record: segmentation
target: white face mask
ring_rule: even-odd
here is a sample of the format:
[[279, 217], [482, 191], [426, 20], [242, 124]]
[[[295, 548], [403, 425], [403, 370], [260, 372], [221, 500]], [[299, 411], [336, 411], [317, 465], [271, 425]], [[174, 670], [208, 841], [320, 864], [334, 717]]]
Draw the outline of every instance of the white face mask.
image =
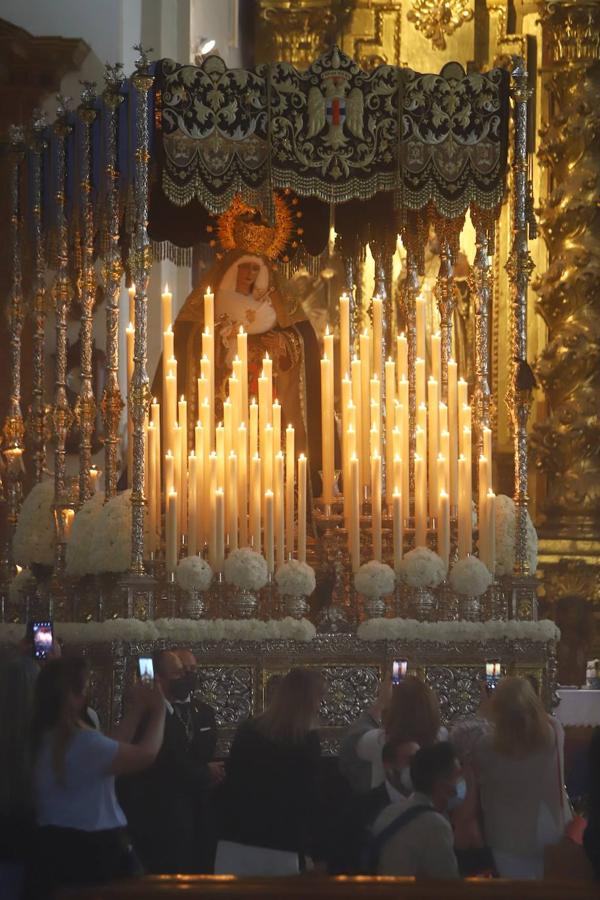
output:
[[400, 782], [403, 789], [410, 795], [413, 791], [413, 786], [410, 774], [410, 766], [405, 766], [401, 769], [400, 776]]
[[466, 796], [467, 790], [465, 779], [461, 777], [455, 784], [455, 788], [456, 792], [454, 796], [449, 799], [447, 808], [450, 811], [454, 810], [464, 802]]

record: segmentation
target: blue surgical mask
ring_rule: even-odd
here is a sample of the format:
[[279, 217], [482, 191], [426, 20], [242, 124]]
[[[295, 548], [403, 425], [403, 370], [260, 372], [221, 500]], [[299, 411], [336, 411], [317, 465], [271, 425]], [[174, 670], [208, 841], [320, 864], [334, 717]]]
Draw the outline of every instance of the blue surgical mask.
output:
[[465, 799], [467, 791], [466, 783], [464, 778], [460, 778], [455, 784], [455, 794], [449, 799], [447, 807], [448, 811], [452, 811], [462, 804]]

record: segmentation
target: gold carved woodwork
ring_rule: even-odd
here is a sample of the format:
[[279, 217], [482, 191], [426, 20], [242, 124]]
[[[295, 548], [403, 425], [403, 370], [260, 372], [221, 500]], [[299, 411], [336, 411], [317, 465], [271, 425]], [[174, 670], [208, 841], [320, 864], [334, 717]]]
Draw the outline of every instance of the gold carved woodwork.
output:
[[411, 0], [411, 5], [406, 17], [414, 26], [416, 30], [420, 32], [431, 41], [433, 47], [438, 50], [446, 50], [446, 38], [452, 34], [465, 23], [472, 20], [474, 13], [469, 0]]
[[539, 158], [548, 171], [551, 190], [541, 207], [540, 227], [549, 252], [549, 268], [534, 284], [538, 294], [537, 308], [548, 328], [548, 343], [537, 359], [536, 372], [548, 405], [547, 419], [535, 425], [531, 439], [538, 468], [546, 475], [545, 524], [541, 527], [540, 565], [543, 572], [547, 607], [558, 619], [561, 606], [579, 620], [563, 633], [564, 653], [559, 677], [573, 679], [573, 666], [579, 666], [579, 683], [584, 676], [582, 658], [575, 653], [582, 627], [593, 643], [593, 628], [581, 624], [599, 597], [600, 571], [600, 314], [600, 117], [597, 106], [600, 93], [600, 5], [593, 0], [545, 0], [539, 4], [543, 31], [543, 73], [549, 100], [548, 112], [542, 129]]
[[302, 70], [335, 43], [364, 69], [371, 69], [383, 64], [400, 65], [402, 5], [401, 0], [294, 0], [258, 0], [258, 36], [257, 55], [260, 62], [285, 60]]

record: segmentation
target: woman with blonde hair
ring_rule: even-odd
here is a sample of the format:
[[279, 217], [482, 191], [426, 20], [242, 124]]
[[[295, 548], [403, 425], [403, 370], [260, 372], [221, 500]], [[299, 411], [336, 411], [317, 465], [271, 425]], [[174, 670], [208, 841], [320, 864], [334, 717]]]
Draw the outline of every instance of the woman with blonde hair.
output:
[[563, 759], [564, 733], [559, 722], [549, 716], [529, 681], [524, 678], [510, 677], [500, 681], [491, 699], [488, 716], [491, 728], [480, 733], [472, 749], [471, 758], [479, 778], [485, 836], [494, 856], [497, 871], [501, 877], [527, 879], [543, 878], [544, 846], [556, 843], [561, 839], [568, 816], [563, 789]]
[[[243, 723], [238, 729], [231, 748], [221, 800], [220, 842], [217, 853], [216, 871], [220, 873], [257, 875], [290, 874], [301, 869], [303, 859], [314, 854], [316, 824], [318, 820], [318, 796], [317, 783], [321, 750], [317, 729], [322, 690], [321, 677], [308, 669], [292, 669], [278, 683], [269, 706], [262, 714]], [[258, 848], [280, 853], [261, 853]]]

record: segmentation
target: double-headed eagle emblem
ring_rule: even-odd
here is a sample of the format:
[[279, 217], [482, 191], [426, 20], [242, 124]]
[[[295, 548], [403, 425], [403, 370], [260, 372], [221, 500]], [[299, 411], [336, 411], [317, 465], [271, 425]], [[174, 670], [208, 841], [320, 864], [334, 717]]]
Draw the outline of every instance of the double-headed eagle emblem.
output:
[[321, 88], [316, 86], [311, 87], [308, 94], [308, 128], [307, 137], [312, 138], [319, 134], [328, 123], [329, 128], [323, 139], [324, 143], [334, 151], [341, 149], [347, 143], [349, 138], [345, 131], [358, 138], [363, 138], [363, 113], [364, 103], [362, 91], [357, 87], [351, 88], [351, 75], [341, 69], [334, 69], [323, 76], [321, 80]]

